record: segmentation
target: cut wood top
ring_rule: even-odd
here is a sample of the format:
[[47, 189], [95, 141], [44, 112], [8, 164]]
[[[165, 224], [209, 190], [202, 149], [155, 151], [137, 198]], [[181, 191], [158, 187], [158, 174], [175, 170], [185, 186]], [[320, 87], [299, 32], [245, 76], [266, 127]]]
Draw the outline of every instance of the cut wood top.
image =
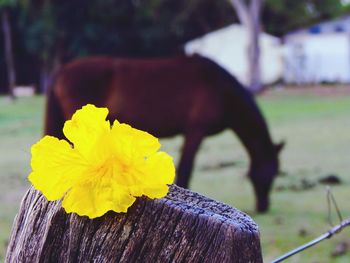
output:
[[32, 188], [26, 193], [14, 223], [6, 257], [6, 262], [129, 262], [254, 262], [262, 262], [258, 227], [250, 217], [236, 209], [188, 190], [172, 185], [168, 194], [165, 198], [154, 200], [146, 198], [139, 198], [126, 214], [109, 212], [103, 216], [92, 220], [88, 218], [66, 213], [61, 207], [61, 201], [49, 202], [38, 192]]

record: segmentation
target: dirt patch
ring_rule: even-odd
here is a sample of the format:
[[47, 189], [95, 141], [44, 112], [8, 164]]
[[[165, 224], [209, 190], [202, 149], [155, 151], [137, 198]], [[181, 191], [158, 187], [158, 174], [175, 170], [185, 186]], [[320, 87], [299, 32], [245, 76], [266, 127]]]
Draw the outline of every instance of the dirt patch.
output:
[[342, 183], [342, 181], [339, 176], [338, 176], [334, 174], [330, 174], [330, 175], [325, 176], [319, 179], [319, 183], [329, 185], [337, 185]]
[[334, 249], [331, 255], [333, 256], [331, 257], [336, 257], [341, 256], [349, 252], [350, 250], [350, 239], [348, 240], [339, 242]]
[[303, 177], [300, 181], [286, 185], [280, 185], [275, 187], [275, 190], [278, 191], [284, 191], [289, 190], [287, 191], [292, 191], [296, 192], [309, 190], [317, 186], [317, 184], [315, 181], [304, 178]]
[[342, 182], [341, 178], [337, 175], [333, 174], [331, 174], [315, 179], [302, 178], [298, 181], [287, 184], [284, 184], [276, 186], [275, 189], [277, 191], [287, 191], [285, 190], [298, 192], [301, 191], [306, 191], [311, 189], [315, 187], [320, 184], [329, 185], [338, 185], [342, 184]]
[[229, 161], [225, 161], [227, 162], [222, 162], [210, 164], [211, 163], [203, 165], [200, 169], [203, 171], [217, 170], [233, 166], [239, 165], [239, 162]]
[[317, 85], [313, 86], [309, 85], [303, 85], [299, 86], [282, 86], [274, 88], [268, 89], [261, 93], [261, 96], [268, 97], [273, 97], [293, 95], [297, 96], [300, 95], [318, 96], [323, 97], [327, 97], [332, 96], [336, 97], [345, 96], [350, 96], [350, 85]]

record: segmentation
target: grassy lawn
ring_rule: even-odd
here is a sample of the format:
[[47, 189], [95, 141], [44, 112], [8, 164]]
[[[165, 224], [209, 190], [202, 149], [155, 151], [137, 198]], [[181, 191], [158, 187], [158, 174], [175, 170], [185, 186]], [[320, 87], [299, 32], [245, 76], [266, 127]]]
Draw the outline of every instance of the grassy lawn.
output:
[[[340, 96], [336, 94], [321, 95], [316, 92], [290, 92], [290, 90], [273, 90], [262, 96], [258, 100], [270, 126], [274, 141], [286, 140], [287, 144], [281, 156], [282, 175], [276, 179], [272, 196], [272, 207], [268, 214], [260, 215], [254, 214], [254, 198], [249, 180], [244, 177], [248, 163], [246, 153], [237, 139], [231, 131], [226, 131], [217, 136], [207, 138], [202, 145], [196, 160], [196, 165], [191, 184], [193, 190], [236, 207], [250, 214], [259, 225], [264, 258], [266, 262], [324, 233], [330, 227], [327, 220], [326, 186], [318, 182], [320, 178], [330, 175], [335, 175], [342, 180], [342, 184], [331, 187], [344, 217], [350, 217], [350, 202], [348, 202], [350, 185], [350, 94]], [[13, 218], [18, 208], [21, 197], [28, 186], [26, 178], [29, 172], [30, 145], [40, 138], [42, 129], [43, 105], [43, 97], [23, 98], [12, 104], [5, 98], [0, 96], [0, 181], [0, 258], [2, 262]], [[350, 228], [337, 236], [293, 257], [285, 262], [350, 262]], [[182, 141], [181, 136], [172, 139], [162, 140], [163, 148], [178, 159]], [[349, 245], [345, 254], [337, 257], [330, 256], [336, 247], [343, 242]]]
[[4, 97], [0, 97], [0, 190], [0, 263], [4, 255], [6, 246], [14, 216], [18, 209], [22, 197], [28, 186], [26, 177], [30, 171], [30, 146], [41, 137], [43, 113], [43, 101], [42, 97], [22, 98], [13, 103]]

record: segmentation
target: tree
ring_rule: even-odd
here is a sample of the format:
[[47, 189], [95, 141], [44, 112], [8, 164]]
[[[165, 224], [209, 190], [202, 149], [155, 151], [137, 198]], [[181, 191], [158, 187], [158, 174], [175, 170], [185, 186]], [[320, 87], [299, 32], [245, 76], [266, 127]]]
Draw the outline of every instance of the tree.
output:
[[[187, 41], [238, 21], [249, 26], [249, 36], [252, 44], [249, 48], [249, 54], [251, 82], [250, 88], [254, 91], [260, 89], [258, 56], [259, 50], [259, 40], [258, 35], [261, 29], [275, 35], [282, 36], [292, 30], [309, 25], [316, 22], [344, 14], [349, 8], [342, 5], [340, 0], [232, 0], [228, 1], [196, 0], [90, 0], [88, 4], [82, 0], [0, 0], [0, 11], [5, 10], [11, 11], [10, 29], [12, 29], [13, 56], [15, 63], [7, 63], [10, 59], [6, 60], [6, 65], [13, 65], [12, 76], [16, 76], [17, 82], [22, 80], [23, 74], [29, 74], [27, 70], [19, 71], [27, 64], [32, 68], [40, 68], [41, 76], [41, 91], [45, 90], [49, 83], [53, 72], [58, 68], [60, 64], [79, 57], [91, 55], [107, 55], [127, 57], [143, 57], [168, 56], [172, 54], [181, 52], [183, 44]], [[35, 69], [35, 83], [39, 82], [37, 75], [39, 70]], [[30, 57], [27, 63], [23, 63], [24, 58]], [[5, 61], [0, 60], [1, 65], [4, 69]], [[17, 74], [14, 74], [14, 64], [16, 64]], [[239, 11], [233, 12], [232, 7]]]
[[[25, 37], [24, 44], [29, 53], [37, 55], [41, 62], [41, 91], [46, 90], [53, 71], [61, 64], [78, 57], [93, 55], [106, 55], [135, 57], [166, 56], [180, 52], [182, 44], [191, 39], [205, 33], [226, 25], [228, 20], [232, 21], [232, 16], [228, 16], [230, 11], [218, 1], [204, 0], [149, 0], [141, 1], [119, 0], [91, 0], [88, 5], [82, 0], [71, 1], [67, 0], [38, 0], [36, 1], [27, 1], [22, 11], [21, 26], [21, 31]], [[218, 15], [214, 14], [211, 10], [218, 10]]]
[[262, 27], [266, 31], [275, 35], [281, 36], [293, 30], [313, 24], [325, 19], [330, 19], [339, 16], [348, 12], [350, 7], [339, 0], [287, 0], [283, 1], [277, 0], [228, 0], [233, 7], [240, 22], [248, 30], [248, 63], [249, 67], [248, 78], [250, 84], [248, 88], [253, 92], [259, 91], [262, 87], [260, 79], [260, 66], [259, 59], [260, 55], [259, 42], [259, 35]]
[[10, 12], [11, 8], [17, 4], [17, 0], [0, 0], [0, 7], [2, 23], [2, 27], [4, 39], [4, 54], [6, 63], [8, 80], [8, 91], [11, 98], [15, 100], [14, 90], [16, 83], [16, 75], [14, 58], [12, 44], [12, 38], [10, 18]]
[[64, 19], [63, 15], [58, 18], [57, 13], [57, 9], [52, 0], [32, 1], [24, 0], [21, 7], [20, 26], [20, 30], [25, 39], [24, 43], [25, 47], [29, 54], [36, 56], [39, 62], [40, 72], [40, 76], [38, 82], [40, 91], [46, 91], [51, 82], [54, 72], [57, 71], [60, 66], [62, 60], [60, 52], [61, 50], [61, 37], [63, 33], [57, 25], [59, 19]]
[[265, 0], [250, 0], [248, 4], [245, 0], [229, 0], [232, 5], [236, 11], [238, 17], [241, 24], [247, 29], [248, 35], [248, 61], [249, 69], [248, 75], [249, 85], [248, 89], [253, 92], [259, 91], [262, 87], [260, 73], [260, 57], [259, 36], [261, 28], [261, 23], [260, 19], [262, 7]]

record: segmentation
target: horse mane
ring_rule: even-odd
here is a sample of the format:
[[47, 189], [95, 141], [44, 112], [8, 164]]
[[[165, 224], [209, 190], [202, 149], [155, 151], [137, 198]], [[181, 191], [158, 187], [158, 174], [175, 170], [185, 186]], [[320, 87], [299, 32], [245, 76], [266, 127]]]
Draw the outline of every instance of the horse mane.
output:
[[[264, 147], [266, 151], [272, 155], [275, 155], [274, 145], [271, 138], [269, 133], [267, 124], [263, 115], [256, 102], [255, 101], [254, 94], [249, 91], [247, 87], [242, 84], [238, 79], [224, 68], [212, 60], [206, 57], [196, 54], [193, 56], [200, 61], [208, 66], [210, 71], [215, 73], [218, 79], [224, 82], [226, 84], [216, 88], [229, 89], [229, 92], [232, 92], [243, 101], [245, 106], [251, 110], [248, 112], [253, 112], [254, 120], [259, 124], [258, 127], [263, 128], [259, 130], [263, 133], [259, 134], [262, 135], [266, 138]], [[238, 133], [236, 134], [240, 137], [242, 136]]]

